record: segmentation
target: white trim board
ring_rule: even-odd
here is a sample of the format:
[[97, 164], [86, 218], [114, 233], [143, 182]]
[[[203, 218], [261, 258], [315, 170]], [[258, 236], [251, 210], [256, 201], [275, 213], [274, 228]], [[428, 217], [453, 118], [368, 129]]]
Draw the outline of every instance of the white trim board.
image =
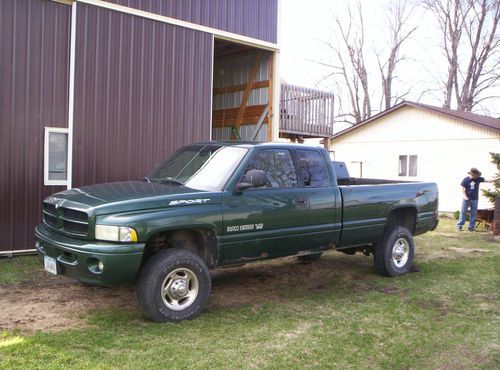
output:
[[275, 51], [273, 59], [273, 96], [273, 115], [271, 119], [272, 121], [272, 136], [269, 140], [274, 142], [279, 141], [280, 110], [281, 98], [281, 80], [279, 76], [280, 66], [280, 55], [279, 51]]
[[78, 2], [87, 4], [141, 17], [158, 21], [194, 30], [213, 34], [216, 37], [222, 39], [268, 50], [275, 51], [279, 50], [278, 44], [265, 41], [221, 30], [214, 28], [193, 23], [141, 10], [100, 0], [75, 0]]
[[35, 249], [26, 249], [22, 250], [16, 250], [4, 251], [0, 251], [0, 257], [12, 257], [16, 255], [17, 255], [36, 254], [37, 250]]
[[[272, 133], [271, 142], [279, 141], [280, 119], [281, 88], [280, 65], [280, 50], [278, 49], [274, 52], [273, 65], [273, 79], [274, 77], [273, 86], [273, 108], [272, 127]], [[277, 41], [278, 45], [281, 45], [282, 29], [281, 31], [282, 24], [281, 20], [282, 14], [282, 0], [277, 0]]]
[[214, 95], [213, 91], [214, 81], [214, 71], [215, 65], [214, 67], [215, 59], [214, 51], [215, 45], [215, 38], [213, 34], [212, 35], [211, 56], [211, 61], [210, 92], [210, 130], [209, 139], [212, 140], [213, 132], [213, 103]]
[[76, 31], [77, 9], [77, 4], [75, 1], [71, 6], [70, 45], [69, 85], [68, 100], [68, 151], [67, 184], [67, 189], [72, 189], [73, 146], [74, 101], [75, 73], [76, 44]]

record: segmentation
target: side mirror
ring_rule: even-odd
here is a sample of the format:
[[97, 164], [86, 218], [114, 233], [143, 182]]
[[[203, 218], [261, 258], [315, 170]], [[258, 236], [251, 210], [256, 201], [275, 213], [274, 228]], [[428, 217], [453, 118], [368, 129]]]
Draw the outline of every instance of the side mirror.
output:
[[266, 176], [264, 171], [260, 170], [253, 169], [248, 171], [242, 180], [242, 181], [236, 184], [234, 191], [239, 192], [251, 187], [256, 187], [254, 188], [260, 187], [265, 185], [266, 181]]

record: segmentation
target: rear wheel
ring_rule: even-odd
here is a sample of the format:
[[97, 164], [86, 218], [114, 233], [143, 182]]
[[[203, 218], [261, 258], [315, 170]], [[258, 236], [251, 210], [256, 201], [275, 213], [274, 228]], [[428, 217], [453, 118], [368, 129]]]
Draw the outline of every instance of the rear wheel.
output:
[[303, 255], [297, 256], [297, 257], [299, 261], [306, 262], [312, 262], [318, 260], [322, 255], [322, 253], [317, 253], [313, 254]]
[[380, 275], [387, 276], [399, 276], [408, 273], [412, 264], [414, 255], [414, 245], [413, 236], [409, 230], [402, 226], [397, 226], [386, 230], [383, 240], [375, 246], [374, 259], [375, 268]]
[[140, 307], [152, 320], [157, 322], [174, 321], [179, 321], [193, 318], [200, 314], [207, 302], [211, 287], [211, 281], [208, 269], [204, 261], [197, 255], [185, 249], [176, 248], [161, 251], [153, 255], [143, 267], [139, 275], [137, 286], [137, 295]]

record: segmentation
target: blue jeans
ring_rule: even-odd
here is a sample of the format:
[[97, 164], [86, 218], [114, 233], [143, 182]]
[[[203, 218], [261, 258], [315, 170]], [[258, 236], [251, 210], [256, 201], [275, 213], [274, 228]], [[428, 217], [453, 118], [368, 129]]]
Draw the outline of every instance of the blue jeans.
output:
[[475, 229], [475, 225], [477, 213], [478, 205], [478, 200], [473, 200], [467, 199], [469, 200], [463, 200], [459, 219], [457, 223], [457, 228], [461, 229], [464, 225], [466, 221], [467, 211], [470, 207], [470, 212], [469, 225], [468, 229], [470, 230], [474, 230]]

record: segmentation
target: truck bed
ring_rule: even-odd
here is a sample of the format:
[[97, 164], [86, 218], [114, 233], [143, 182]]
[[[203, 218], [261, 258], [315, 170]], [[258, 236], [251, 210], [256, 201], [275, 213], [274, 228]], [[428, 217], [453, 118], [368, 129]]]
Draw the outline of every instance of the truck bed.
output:
[[[415, 229], [411, 230], [415, 235], [433, 228], [437, 218], [438, 189], [436, 183], [416, 182], [404, 182], [385, 180], [378, 180], [383, 182], [375, 183], [339, 186], [343, 202], [342, 231], [338, 248], [357, 246], [376, 243], [381, 240], [387, 222], [387, 218], [391, 211], [400, 208], [410, 209], [414, 211], [416, 223]], [[363, 180], [376, 180], [374, 179], [359, 179]]]
[[409, 183], [412, 181], [391, 180], [385, 179], [363, 178], [357, 178], [351, 177], [349, 178], [337, 178], [338, 185], [347, 185], [345, 186], [354, 185], [373, 185], [388, 184], [405, 183]]

